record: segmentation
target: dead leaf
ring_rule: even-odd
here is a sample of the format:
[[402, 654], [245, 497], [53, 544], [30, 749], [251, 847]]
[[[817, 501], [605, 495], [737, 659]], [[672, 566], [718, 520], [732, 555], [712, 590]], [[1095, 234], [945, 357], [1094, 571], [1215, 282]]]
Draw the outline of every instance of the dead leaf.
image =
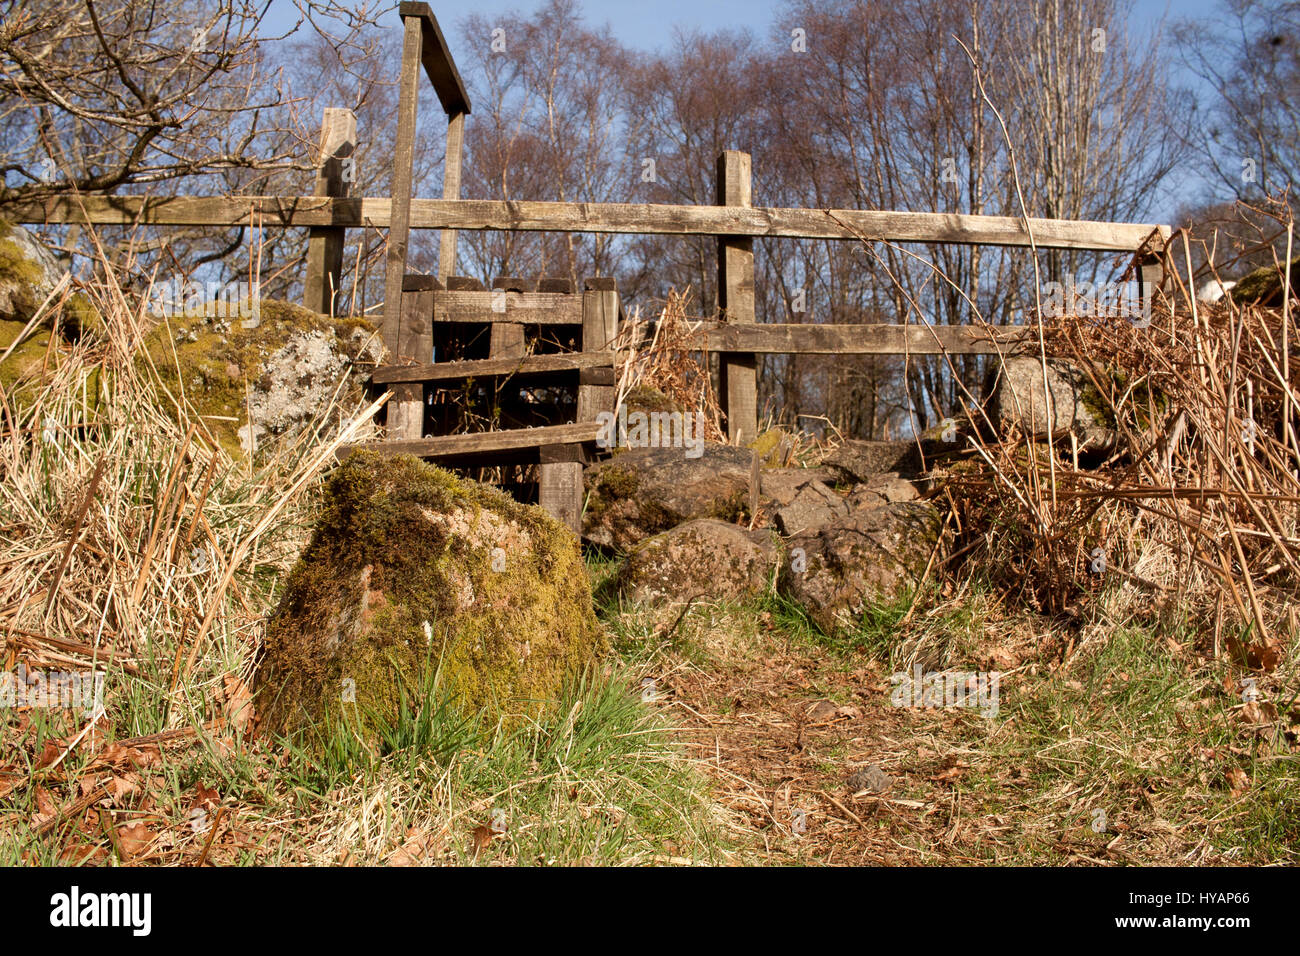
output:
[[117, 832], [118, 844], [124, 857], [132, 859], [142, 857], [157, 838], [157, 834], [141, 823], [132, 826], [119, 828]]
[[36, 764], [36, 769], [43, 769], [54, 763], [60, 756], [66, 747], [66, 742], [55, 739], [44, 741], [44, 743], [41, 754]]
[[477, 858], [482, 851], [487, 849], [495, 835], [490, 827], [485, 825], [481, 825], [474, 828], [471, 835], [472, 839], [473, 851], [474, 857]]
[[433, 846], [433, 840], [427, 832], [415, 827], [410, 827], [407, 832], [405, 842], [392, 853], [386, 860], [388, 865], [396, 867], [408, 867], [419, 866], [426, 858]]
[[1277, 718], [1277, 707], [1270, 702], [1249, 701], [1239, 710], [1238, 715], [1244, 722], [1254, 725], [1264, 725], [1273, 723]]
[[1228, 786], [1233, 795], [1237, 796], [1249, 789], [1250, 785], [1249, 779], [1245, 772], [1240, 768], [1232, 768], [1226, 771], [1225, 776]]
[[239, 677], [232, 675], [223, 675], [223, 682], [225, 697], [224, 714], [236, 734], [243, 734], [247, 729], [254, 716], [253, 697], [247, 686]]
[[42, 825], [55, 818], [58, 813], [58, 806], [52, 795], [45, 787], [38, 785], [34, 793], [37, 810], [31, 819], [31, 824], [34, 828]]
[[107, 850], [92, 844], [83, 843], [70, 845], [64, 848], [59, 855], [60, 865], [71, 866], [96, 865], [104, 862], [107, 856]]

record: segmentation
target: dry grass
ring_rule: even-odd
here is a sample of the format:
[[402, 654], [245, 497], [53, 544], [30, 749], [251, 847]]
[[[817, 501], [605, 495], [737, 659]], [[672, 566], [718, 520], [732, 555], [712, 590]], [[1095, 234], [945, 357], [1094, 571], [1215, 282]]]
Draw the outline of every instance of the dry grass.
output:
[[21, 706], [0, 708], [0, 863], [237, 864], [648, 862], [661, 855], [716, 861], [726, 858], [713, 837], [713, 808], [658, 719], [614, 672], [595, 684], [576, 687], [544, 717], [511, 733], [458, 716], [440, 700], [426, 700], [395, 733], [411, 738], [411, 744], [374, 761], [350, 749], [350, 739], [327, 730], [319, 753], [257, 736], [248, 692], [267, 616], [311, 531], [320, 483], [341, 443], [370, 436], [376, 403], [347, 398], [343, 387], [305, 430], [267, 443], [253, 461], [229, 459], [182, 395], [168, 394], [135, 349], [146, 326], [142, 303], [101, 288], [91, 292], [108, 320], [105, 334], [52, 345], [43, 371], [5, 398], [0, 427], [0, 643], [5, 675], [99, 672], [105, 679], [99, 707]]

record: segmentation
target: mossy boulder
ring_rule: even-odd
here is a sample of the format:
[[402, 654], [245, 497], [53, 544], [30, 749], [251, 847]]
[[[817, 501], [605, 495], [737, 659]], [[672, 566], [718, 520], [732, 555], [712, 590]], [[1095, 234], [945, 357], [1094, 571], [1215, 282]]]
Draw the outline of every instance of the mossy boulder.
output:
[[594, 614], [590, 583], [573, 534], [537, 507], [520, 504], [499, 491], [455, 476], [410, 456], [387, 458], [368, 452], [350, 456], [327, 481], [322, 512], [309, 545], [289, 577], [284, 595], [267, 626], [264, 651], [255, 681], [264, 730], [284, 734], [344, 717], [364, 727], [394, 721], [404, 689], [407, 701], [417, 699], [436, 674], [440, 689], [465, 711], [509, 715], [531, 712], [557, 697], [566, 678], [578, 676], [601, 661], [607, 644]]
[[[1242, 278], [1228, 291], [1228, 295], [1236, 305], [1258, 305], [1266, 307], [1280, 307], [1283, 299], [1282, 276], [1284, 269], [1272, 264], [1268, 264], [1252, 271]], [[1296, 257], [1290, 264], [1290, 280], [1293, 299], [1300, 282], [1300, 257]]]
[[875, 477], [883, 474], [915, 476], [929, 468], [933, 461], [950, 453], [960, 447], [953, 442], [923, 437], [919, 443], [914, 439], [892, 440], [846, 440], [834, 449], [822, 462], [823, 469], [828, 469], [837, 476], [837, 481], [844, 484], [858, 484], [872, 481]]
[[15, 321], [26, 323], [33, 317], [43, 301], [53, 292], [62, 274], [54, 255], [22, 227], [0, 220], [0, 321]]
[[252, 455], [266, 437], [291, 432], [312, 421], [333, 401], [342, 383], [344, 399], [359, 397], [369, 373], [384, 355], [375, 326], [364, 318], [331, 318], [283, 301], [261, 300], [254, 303], [211, 302], [205, 306], [161, 315], [145, 342], [145, 352], [163, 380], [179, 400], [182, 393], [215, 438], [232, 456]]
[[762, 433], [748, 445], [759, 457], [762, 467], [767, 468], [779, 468], [785, 465], [794, 446], [794, 439], [788, 432], [781, 428], [771, 428]]
[[0, 320], [0, 355], [4, 355], [15, 342], [19, 343], [0, 364], [0, 390], [9, 404], [20, 408], [27, 404], [27, 398], [39, 379], [49, 347], [50, 334], [48, 330], [36, 329], [19, 342], [19, 337], [26, 327], [26, 322], [20, 321]]
[[710, 519], [689, 521], [671, 530], [644, 540], [633, 550], [619, 571], [618, 584], [622, 596], [637, 603], [668, 605], [685, 603], [698, 598], [736, 601], [756, 597], [765, 591], [776, 570], [779, 554], [775, 537], [770, 531], [749, 531], [739, 526]]
[[636, 448], [618, 453], [609, 460], [587, 470], [584, 479], [587, 492], [587, 507], [583, 517], [583, 537], [594, 545], [625, 552], [644, 539], [697, 518], [711, 518], [731, 523], [746, 517], [758, 489], [750, 487], [755, 463], [753, 451], [712, 443], [704, 443], [697, 458], [690, 456], [685, 448]]
[[894, 503], [853, 513], [830, 524], [789, 538], [778, 582], [779, 592], [801, 605], [817, 625], [828, 635], [854, 627], [868, 604], [887, 601], [919, 583], [939, 539], [942, 521], [937, 510], [929, 503], [912, 501]]

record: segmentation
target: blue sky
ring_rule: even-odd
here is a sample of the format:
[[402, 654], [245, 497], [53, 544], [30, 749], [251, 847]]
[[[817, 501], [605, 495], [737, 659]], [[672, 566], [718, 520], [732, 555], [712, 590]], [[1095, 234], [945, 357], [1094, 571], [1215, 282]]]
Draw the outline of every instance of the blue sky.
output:
[[[628, 46], [648, 51], [669, 46], [677, 27], [709, 31], [727, 27], [748, 27], [761, 36], [766, 32], [784, 3], [780, 0], [579, 0], [588, 20], [594, 24], [608, 23], [616, 39]], [[529, 11], [536, 8], [543, 0], [433, 0], [429, 3], [447, 38], [453, 54], [481, 38], [467, 38], [461, 31], [462, 22], [469, 13], [481, 13], [490, 20], [518, 10]], [[1185, 19], [1204, 19], [1211, 27], [1223, 0], [1135, 0], [1131, 25], [1137, 33], [1158, 28], [1161, 23]], [[1198, 198], [1199, 182], [1190, 171], [1184, 175], [1174, 174], [1168, 186], [1152, 199], [1150, 219], [1168, 221], [1183, 202]], [[270, 23], [292, 22], [296, 12], [290, 0], [273, 0]], [[394, 10], [391, 19], [395, 29], [400, 22]]]

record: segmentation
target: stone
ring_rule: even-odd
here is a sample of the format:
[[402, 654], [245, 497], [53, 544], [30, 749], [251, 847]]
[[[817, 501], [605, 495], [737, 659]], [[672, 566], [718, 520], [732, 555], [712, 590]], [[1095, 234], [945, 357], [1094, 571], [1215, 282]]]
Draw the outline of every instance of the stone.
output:
[[813, 480], [802, 485], [791, 502], [774, 513], [775, 525], [781, 534], [788, 537], [809, 529], [819, 527], [848, 514], [850, 509], [847, 502], [821, 481]]
[[1014, 431], [1027, 438], [1047, 437], [1049, 408], [1055, 433], [1070, 432], [1074, 434], [1081, 452], [1104, 452], [1114, 447], [1117, 438], [1113, 429], [1107, 425], [1096, 388], [1084, 370], [1063, 360], [1049, 359], [1047, 363], [1047, 388], [1044, 387], [1043, 362], [1033, 356], [1018, 356], [1006, 359], [1000, 371], [995, 368], [996, 383], [991, 392], [989, 417], [999, 437], [1006, 438]]
[[849, 776], [846, 782], [846, 786], [850, 793], [856, 794], [865, 792], [870, 793], [884, 793], [891, 789], [896, 779], [887, 774], [876, 764], [871, 764], [856, 771]]
[[925, 437], [920, 443], [913, 439], [888, 441], [846, 440], [822, 461], [822, 466], [833, 470], [843, 483], [853, 484], [867, 482], [878, 475], [888, 473], [909, 476], [920, 475], [933, 459], [960, 446]]
[[[1275, 308], [1280, 307], [1283, 299], [1282, 276], [1285, 270], [1276, 265], [1268, 264], [1248, 273], [1228, 288], [1227, 293], [1233, 303], [1239, 306], [1252, 305]], [[1300, 257], [1296, 257], [1292, 261], [1289, 269], [1292, 299], [1295, 297], [1297, 286], [1300, 286]]]
[[558, 697], [565, 682], [599, 665], [608, 647], [595, 617], [590, 584], [574, 535], [539, 508], [518, 503], [502, 492], [452, 475], [413, 457], [356, 453], [341, 464], [327, 481], [322, 510], [310, 543], [288, 578], [285, 594], [267, 624], [263, 653], [254, 681], [263, 730], [283, 735], [307, 728], [321, 730], [342, 717], [374, 734], [394, 721], [404, 692], [408, 702], [420, 699], [435, 678], [447, 700], [467, 713], [485, 710], [494, 716], [528, 713]]
[[713, 519], [697, 519], [644, 540], [633, 549], [619, 572], [618, 582], [620, 593], [633, 602], [648, 604], [681, 604], [700, 597], [710, 601], [742, 601], [764, 594], [772, 580], [779, 560], [779, 552], [770, 532], [749, 530]]
[[252, 308], [223, 306], [219, 302], [200, 312], [166, 315], [145, 339], [145, 348], [164, 383], [176, 393], [182, 391], [218, 442], [234, 457], [251, 457], [270, 437], [292, 434], [312, 423], [341, 395], [344, 404], [361, 400], [369, 373], [383, 359], [384, 350], [376, 327], [364, 318], [330, 318], [286, 302], [260, 300], [253, 315]]
[[63, 272], [53, 254], [26, 229], [0, 220], [0, 321], [28, 322], [36, 313], [41, 304], [54, 290]]
[[834, 485], [837, 476], [830, 468], [764, 468], [759, 472], [760, 496], [765, 506], [771, 508], [779, 508], [790, 504], [804, 485], [814, 481], [818, 481], [828, 486]]
[[754, 452], [715, 443], [704, 443], [699, 457], [689, 457], [684, 448], [635, 448], [620, 452], [609, 460], [587, 469], [584, 479], [588, 502], [583, 518], [583, 538], [596, 546], [625, 552], [642, 540], [697, 518], [712, 518], [729, 523], [749, 517]]
[[780, 593], [801, 605], [815, 623], [826, 635], [853, 628], [868, 604], [892, 600], [919, 583], [937, 543], [942, 524], [938, 511], [928, 503], [913, 501], [895, 503], [853, 513], [830, 524], [794, 536], [787, 540], [787, 554], [777, 583]]
[[848, 511], [867, 510], [887, 504], [917, 500], [921, 493], [915, 483], [894, 473], [886, 473], [875, 476], [866, 482], [851, 489], [847, 497]]

